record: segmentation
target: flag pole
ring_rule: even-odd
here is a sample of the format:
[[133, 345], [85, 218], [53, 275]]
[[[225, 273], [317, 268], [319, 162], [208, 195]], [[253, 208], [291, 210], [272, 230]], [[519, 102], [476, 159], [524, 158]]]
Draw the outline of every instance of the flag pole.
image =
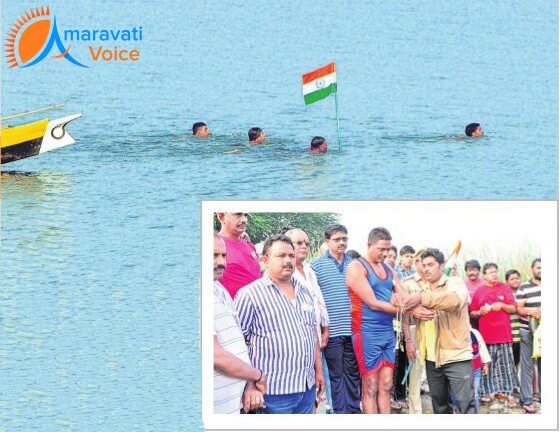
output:
[[337, 124], [337, 129], [338, 145], [339, 151], [342, 149], [341, 146], [340, 124], [339, 118], [338, 103], [338, 91], [336, 91], [335, 94], [335, 108]]

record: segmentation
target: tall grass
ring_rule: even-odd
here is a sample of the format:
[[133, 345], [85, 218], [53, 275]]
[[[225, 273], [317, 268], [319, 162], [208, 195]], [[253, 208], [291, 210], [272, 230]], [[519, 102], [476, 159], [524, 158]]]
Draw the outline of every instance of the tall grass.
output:
[[466, 277], [464, 270], [464, 263], [469, 260], [476, 259], [480, 262], [482, 267], [487, 262], [493, 262], [498, 265], [501, 281], [505, 280], [505, 273], [509, 270], [514, 269], [520, 272], [523, 281], [526, 281], [532, 277], [531, 270], [531, 265], [534, 259], [540, 257], [540, 250], [539, 246], [533, 243], [528, 242], [523, 244], [515, 244], [498, 246], [487, 244], [481, 244], [476, 246], [472, 246], [460, 252], [457, 264], [459, 269], [459, 277]]

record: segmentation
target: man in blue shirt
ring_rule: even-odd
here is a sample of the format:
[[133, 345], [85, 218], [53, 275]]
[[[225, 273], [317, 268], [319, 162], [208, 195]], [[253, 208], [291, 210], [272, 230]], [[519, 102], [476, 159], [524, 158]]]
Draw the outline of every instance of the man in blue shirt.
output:
[[329, 250], [312, 262], [311, 267], [315, 271], [326, 305], [330, 322], [329, 330], [330, 334], [329, 341], [323, 352], [327, 363], [331, 386], [334, 413], [360, 413], [360, 390], [361, 380], [352, 341], [351, 320], [350, 310], [351, 306], [346, 280], [346, 268], [353, 261], [345, 252], [347, 247], [348, 237], [347, 229], [341, 225], [334, 225], [327, 228], [325, 232], [325, 240]]

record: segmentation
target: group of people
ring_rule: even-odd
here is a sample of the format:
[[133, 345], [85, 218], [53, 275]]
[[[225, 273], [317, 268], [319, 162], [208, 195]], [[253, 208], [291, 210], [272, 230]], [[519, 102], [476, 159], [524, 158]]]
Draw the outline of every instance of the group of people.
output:
[[[311, 141], [308, 152], [321, 154], [327, 152], [328, 144], [325, 138], [320, 136], [314, 136]], [[256, 145], [265, 141], [265, 132], [259, 127], [253, 127], [248, 130], [248, 145]], [[197, 138], [204, 138], [210, 136], [211, 134], [207, 124], [203, 122], [195, 122], [192, 127], [193, 136]], [[469, 123], [465, 129], [465, 135], [468, 137], [482, 137], [484, 134], [482, 127], [479, 123]]]
[[[253, 127], [248, 130], [248, 145], [257, 145], [263, 143], [265, 140], [265, 132], [259, 127]], [[326, 139], [320, 136], [316, 136], [312, 138], [308, 151], [311, 153], [326, 153], [328, 146]], [[193, 136], [197, 138], [204, 138], [211, 135], [210, 131], [206, 123], [202, 122], [197, 122], [193, 124], [192, 129]]]
[[325, 231], [326, 251], [309, 263], [310, 244], [307, 234], [299, 228], [289, 228], [267, 238], [259, 253], [245, 233], [248, 215], [244, 213], [217, 213], [221, 231], [214, 233], [214, 408], [216, 413], [314, 413], [325, 391], [331, 413], [390, 413], [398, 402], [407, 405], [408, 413], [422, 413], [421, 392], [425, 378], [434, 413], [476, 413], [479, 407], [479, 394], [487, 401], [501, 397], [511, 406], [517, 402], [514, 396], [518, 386], [522, 405], [526, 412], [536, 412], [533, 406], [535, 363], [540, 377], [540, 359], [534, 359], [540, 313], [540, 258], [532, 263], [532, 280], [522, 286], [518, 270], [507, 271], [505, 284], [500, 282], [497, 263], [487, 263], [482, 266], [474, 259], [465, 264], [467, 279], [463, 281], [448, 270], [443, 253], [437, 249], [403, 246], [398, 253], [389, 231], [382, 227], [373, 228], [364, 242], [368, 248], [363, 256], [354, 251], [347, 251], [348, 231], [343, 225], [328, 226]]

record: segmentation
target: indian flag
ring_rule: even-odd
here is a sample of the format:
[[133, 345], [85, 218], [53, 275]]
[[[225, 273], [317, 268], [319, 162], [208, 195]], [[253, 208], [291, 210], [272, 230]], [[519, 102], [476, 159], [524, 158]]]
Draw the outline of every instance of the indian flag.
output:
[[457, 257], [463, 243], [459, 240], [454, 248], [450, 257], [447, 261], [445, 266], [444, 273], [447, 277], [450, 275], [457, 260]]
[[303, 93], [305, 104], [308, 105], [323, 99], [332, 94], [337, 92], [336, 64], [333, 62], [316, 70], [307, 73], [302, 76], [303, 89]]

